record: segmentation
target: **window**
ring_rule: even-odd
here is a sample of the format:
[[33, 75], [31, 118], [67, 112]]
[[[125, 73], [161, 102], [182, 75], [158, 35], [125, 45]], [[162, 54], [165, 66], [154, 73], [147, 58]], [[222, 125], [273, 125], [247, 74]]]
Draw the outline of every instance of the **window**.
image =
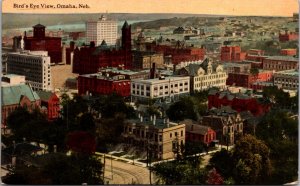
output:
[[175, 132], [175, 136], [177, 137], [177, 132]]
[[170, 138], [172, 138], [172, 133], [170, 133]]
[[181, 130], [181, 136], [183, 136], [183, 130]]
[[162, 142], [162, 135], [159, 135], [159, 142]]

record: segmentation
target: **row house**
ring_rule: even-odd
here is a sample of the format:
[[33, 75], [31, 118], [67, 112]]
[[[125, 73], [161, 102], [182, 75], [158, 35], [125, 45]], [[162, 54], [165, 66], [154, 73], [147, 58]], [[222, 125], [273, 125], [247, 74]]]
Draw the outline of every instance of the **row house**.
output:
[[278, 87], [279, 88], [293, 90], [298, 90], [299, 88], [299, 73], [298, 69], [296, 70], [291, 70], [281, 71], [274, 73], [274, 85]]
[[221, 49], [221, 57], [220, 57], [222, 62], [239, 62], [244, 60], [246, 56], [246, 53], [241, 51], [241, 47], [239, 46], [222, 46]]
[[298, 69], [299, 64], [298, 64], [299, 59], [291, 56], [270, 56], [263, 60], [263, 69], [266, 70], [271, 70], [280, 71], [294, 69]]

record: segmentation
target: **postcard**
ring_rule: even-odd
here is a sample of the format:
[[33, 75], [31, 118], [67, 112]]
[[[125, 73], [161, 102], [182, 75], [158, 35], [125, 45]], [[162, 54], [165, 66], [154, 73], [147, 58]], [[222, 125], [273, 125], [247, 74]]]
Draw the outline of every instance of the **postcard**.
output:
[[297, 0], [123, 0], [2, 0], [2, 37], [1, 114], [1, 179], [4, 184], [37, 185], [100, 185], [104, 184], [196, 185], [298, 185], [298, 153], [299, 39], [299, 6]]

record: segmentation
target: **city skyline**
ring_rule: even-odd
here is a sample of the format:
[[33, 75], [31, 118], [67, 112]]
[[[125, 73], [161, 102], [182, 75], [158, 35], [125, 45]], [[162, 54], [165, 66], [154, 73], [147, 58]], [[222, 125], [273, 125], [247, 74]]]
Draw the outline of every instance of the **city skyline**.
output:
[[[87, 0], [89, 1], [77, 0], [76, 4], [80, 3], [89, 5], [90, 8], [79, 8], [75, 9], [71, 8], [61, 8], [47, 9], [47, 14], [56, 13], [97, 13], [101, 12], [118, 13], [179, 13], [202, 14], [221, 15], [254, 16], [254, 15], [261, 16], [292, 16], [292, 14], [298, 12], [299, 3], [295, 0], [254, 0], [250, 1], [230, 0], [189, 0], [188, 2], [184, 0], [163, 0], [165, 1], [157, 0], [150, 1], [144, 0], [128, 0], [124, 1], [110, 0], [111, 1], [103, 0], [99, 4], [99, 1]], [[45, 8], [14, 8], [15, 3], [22, 5], [23, 4], [50, 4], [54, 5], [63, 3], [62, 1], [54, 0], [48, 1], [50, 0], [40, 1], [21, 0], [19, 1], [3, 1], [2, 8], [3, 13], [45, 13]], [[65, 0], [62, 5], [74, 4], [74, 1], [70, 0]]]

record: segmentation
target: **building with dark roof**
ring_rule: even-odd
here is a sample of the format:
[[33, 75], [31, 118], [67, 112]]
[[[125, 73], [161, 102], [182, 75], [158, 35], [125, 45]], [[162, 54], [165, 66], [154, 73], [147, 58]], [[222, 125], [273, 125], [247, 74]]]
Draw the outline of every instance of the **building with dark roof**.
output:
[[270, 56], [263, 60], [263, 69], [266, 70], [270, 70], [281, 71], [285, 70], [298, 69], [299, 65], [299, 59], [291, 56]]
[[45, 36], [45, 26], [40, 24], [36, 24], [38, 25], [33, 26], [33, 37], [27, 37], [25, 31], [24, 42], [24, 48], [25, 50], [38, 51], [47, 51], [51, 59], [51, 63], [58, 63], [62, 62], [62, 54], [61, 37], [49, 37]]
[[19, 84], [13, 85], [2, 83], [1, 88], [1, 106], [2, 110], [1, 119], [1, 125], [2, 133], [5, 133], [7, 121], [7, 117], [15, 110], [19, 107], [24, 107], [30, 110], [30, 111], [36, 108], [40, 108], [40, 98], [32, 89], [29, 85], [23, 84]]
[[39, 95], [41, 101], [41, 105], [42, 109], [44, 107], [46, 108], [46, 112], [48, 120], [53, 120], [59, 117], [60, 106], [60, 101], [58, 97], [55, 93], [47, 91], [39, 91], [35, 92]]
[[227, 90], [223, 91], [211, 90], [209, 91], [208, 100], [208, 108], [210, 109], [214, 107], [216, 108], [220, 108], [223, 106], [229, 106], [233, 109], [238, 112], [246, 111], [250, 111], [253, 115], [257, 116], [262, 115], [269, 111], [271, 106], [268, 102], [262, 102], [259, 100], [255, 98], [250, 95], [241, 93], [231, 93], [231, 92]]

